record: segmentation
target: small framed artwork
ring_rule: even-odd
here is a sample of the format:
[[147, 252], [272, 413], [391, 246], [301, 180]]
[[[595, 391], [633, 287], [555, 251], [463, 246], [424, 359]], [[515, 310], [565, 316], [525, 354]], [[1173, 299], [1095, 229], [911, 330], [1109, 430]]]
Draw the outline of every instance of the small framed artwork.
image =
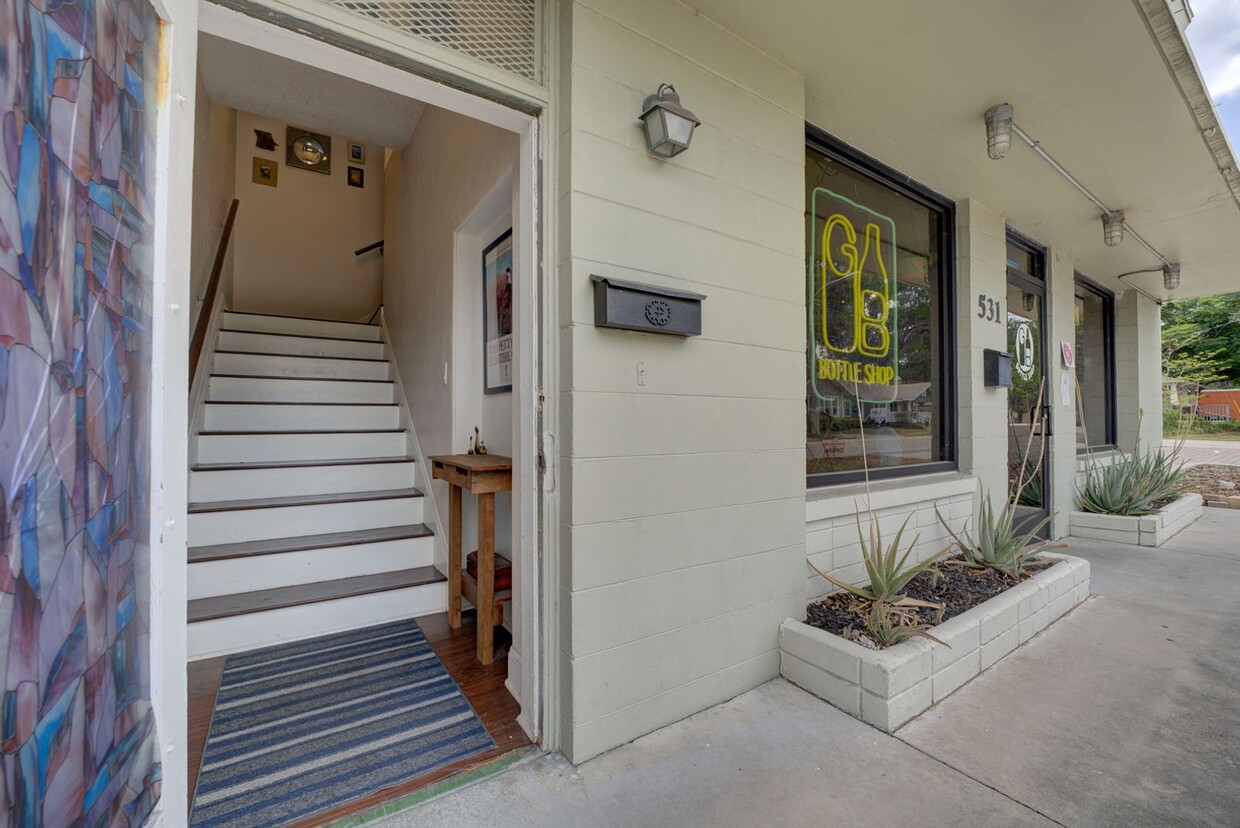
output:
[[288, 125], [286, 132], [286, 163], [289, 167], [309, 170], [329, 175], [331, 170], [331, 138], [327, 135]]
[[252, 182], [263, 185], [273, 187], [278, 187], [278, 162], [274, 160], [260, 157], [253, 157], [252, 164]]
[[353, 142], [348, 142], [348, 160], [350, 163], [365, 164], [365, 148], [364, 144]]
[[347, 182], [350, 187], [364, 188], [364, 168], [349, 166], [347, 169]]
[[483, 251], [483, 282], [484, 394], [512, 392], [513, 364], [513, 262], [512, 231], [510, 228]]

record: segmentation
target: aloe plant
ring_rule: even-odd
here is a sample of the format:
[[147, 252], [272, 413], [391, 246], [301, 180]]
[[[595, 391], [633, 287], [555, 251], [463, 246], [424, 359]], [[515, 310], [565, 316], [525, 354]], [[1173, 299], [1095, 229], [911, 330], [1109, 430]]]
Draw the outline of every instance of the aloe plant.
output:
[[1149, 514], [1153, 503], [1173, 499], [1184, 472], [1182, 464], [1177, 461], [1182, 440], [1170, 454], [1160, 449], [1141, 454], [1139, 436], [1134, 443], [1133, 451], [1107, 466], [1091, 459], [1084, 483], [1077, 493], [1083, 510], [1094, 513], [1133, 516]]
[[1037, 561], [1037, 556], [1050, 546], [1037, 537], [1039, 531], [1053, 519], [1054, 515], [1047, 516], [1022, 534], [1015, 529], [1016, 499], [1006, 500], [1002, 509], [995, 511], [990, 494], [985, 494], [981, 499], [981, 506], [974, 532], [970, 532], [967, 523], [961, 533], [954, 531], [939, 511], [936, 503], [934, 509], [939, 521], [961, 549], [960, 560], [963, 565], [972, 568], [987, 568], [1003, 573], [1018, 580]]
[[927, 625], [911, 620], [908, 615], [899, 611], [893, 605], [879, 601], [873, 603], [866, 617], [865, 628], [868, 635], [881, 647], [894, 646], [913, 637], [922, 637], [949, 647], [946, 643], [927, 632]]
[[861, 544], [863, 562], [869, 581], [868, 588], [849, 584], [823, 571], [810, 562], [810, 566], [822, 577], [834, 585], [862, 599], [899, 606], [922, 605], [927, 602], [918, 602], [902, 597], [900, 593], [915, 576], [928, 570], [949, 551], [949, 547], [921, 561], [908, 562], [916, 546], [918, 535], [901, 554], [903, 536], [910, 517], [905, 519], [892, 542], [885, 545], [877, 519], [870, 515], [870, 537], [867, 539], [861, 528], [860, 515], [857, 516], [858, 533]]

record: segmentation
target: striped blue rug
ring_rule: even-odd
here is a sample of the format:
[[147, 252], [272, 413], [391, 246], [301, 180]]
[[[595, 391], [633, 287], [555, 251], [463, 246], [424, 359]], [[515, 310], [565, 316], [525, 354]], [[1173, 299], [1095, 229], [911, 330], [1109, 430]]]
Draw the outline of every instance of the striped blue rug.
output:
[[491, 737], [434, 652], [413, 619], [227, 656], [205, 749], [190, 820], [193, 827], [262, 828], [285, 825], [421, 775], [455, 761], [496, 747]]

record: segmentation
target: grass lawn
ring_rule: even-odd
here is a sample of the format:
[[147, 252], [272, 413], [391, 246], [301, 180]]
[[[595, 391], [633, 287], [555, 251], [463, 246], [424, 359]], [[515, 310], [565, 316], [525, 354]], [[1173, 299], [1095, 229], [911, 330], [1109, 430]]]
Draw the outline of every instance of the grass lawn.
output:
[[[1213, 433], [1191, 433], [1186, 435], [1186, 439], [1200, 441], [1240, 442], [1240, 433], [1215, 432]], [[1181, 435], [1177, 434], [1164, 434], [1165, 440], [1175, 440], [1179, 439]]]

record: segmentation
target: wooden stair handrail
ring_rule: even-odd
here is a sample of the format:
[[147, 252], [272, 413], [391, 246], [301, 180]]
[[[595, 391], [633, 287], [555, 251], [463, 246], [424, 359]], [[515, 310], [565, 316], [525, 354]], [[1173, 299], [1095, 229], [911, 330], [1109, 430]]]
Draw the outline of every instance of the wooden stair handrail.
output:
[[228, 212], [216, 253], [203, 304], [198, 316], [189, 349], [189, 384], [192, 389], [218, 293], [219, 283], [239, 204], [239, 199], [233, 199]]

